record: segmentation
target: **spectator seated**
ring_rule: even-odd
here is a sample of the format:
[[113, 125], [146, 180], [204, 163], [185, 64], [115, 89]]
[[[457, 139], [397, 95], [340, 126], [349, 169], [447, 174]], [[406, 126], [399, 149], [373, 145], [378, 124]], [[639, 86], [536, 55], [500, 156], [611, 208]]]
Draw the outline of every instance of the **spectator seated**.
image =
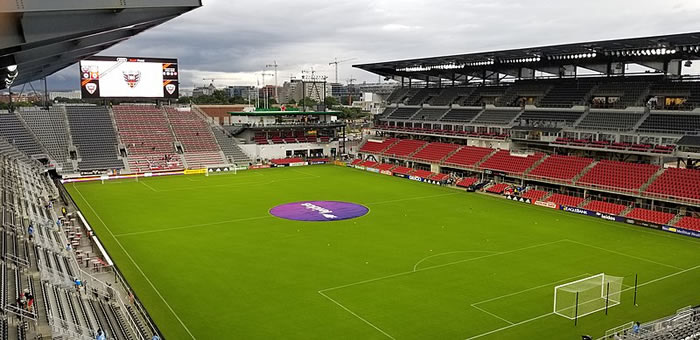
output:
[[675, 216], [674, 214], [640, 208], [635, 208], [624, 217], [633, 219], [652, 223], [661, 224], [666, 224], [670, 222]]
[[539, 160], [544, 157], [544, 154], [538, 153], [532, 155], [528, 155], [524, 157], [512, 155], [507, 149], [499, 151], [481, 164], [480, 168], [485, 169], [500, 171], [511, 174], [523, 174], [528, 169], [532, 167]]
[[583, 158], [572, 156], [553, 155], [547, 158], [527, 175], [527, 176], [562, 181], [569, 183], [587, 167], [594, 161], [589, 158]]
[[617, 161], [603, 160], [598, 163], [579, 180], [578, 179], [577, 184], [595, 187], [626, 191], [637, 191], [658, 171], [659, 167], [655, 165], [631, 163]]
[[562, 194], [554, 194], [545, 201], [550, 202], [560, 205], [571, 207], [577, 207], [584, 202], [584, 198], [570, 196]]
[[625, 205], [618, 204], [606, 202], [593, 200], [586, 205], [582, 208], [589, 210], [606, 214], [617, 215], [621, 215], [623, 211], [627, 208]]

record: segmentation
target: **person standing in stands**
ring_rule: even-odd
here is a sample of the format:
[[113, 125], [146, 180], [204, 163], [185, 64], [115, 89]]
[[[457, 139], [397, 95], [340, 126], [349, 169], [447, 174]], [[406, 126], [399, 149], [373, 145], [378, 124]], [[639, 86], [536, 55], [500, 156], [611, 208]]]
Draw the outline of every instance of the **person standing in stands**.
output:
[[106, 337], [104, 332], [100, 329], [98, 329], [96, 333], [96, 335], [95, 339], [98, 340], [106, 340]]
[[64, 218], [67, 216], [67, 210], [64, 206], [63, 208], [62, 206], [61, 211]]
[[639, 322], [635, 322], [633, 326], [633, 333], [635, 334], [639, 334], [640, 330], [640, 324]]
[[30, 222], [28, 229], [28, 234], [30, 242], [31, 241], [33, 241], [33, 237], [34, 229], [33, 224]]

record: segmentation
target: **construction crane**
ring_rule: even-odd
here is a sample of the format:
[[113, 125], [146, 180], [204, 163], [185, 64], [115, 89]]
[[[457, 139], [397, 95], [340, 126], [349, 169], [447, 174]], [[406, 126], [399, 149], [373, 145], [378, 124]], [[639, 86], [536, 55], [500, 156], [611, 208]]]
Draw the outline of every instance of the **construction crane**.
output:
[[210, 80], [210, 85], [213, 85], [214, 81], [219, 80], [225, 80], [236, 81], [240, 81], [240, 79], [228, 78], [203, 78], [202, 81]]
[[272, 74], [263, 72], [261, 73], [263, 85], [265, 98], [265, 108], [268, 109], [269, 109], [269, 91], [266, 87], [266, 83], [265, 78], [267, 76], [274, 76], [274, 74]]
[[342, 63], [358, 59], [356, 58], [352, 58], [343, 60], [339, 60], [336, 58], [335, 57], [334, 61], [330, 62], [329, 65], [334, 65], [335, 69], [335, 83], [338, 83], [338, 65]]

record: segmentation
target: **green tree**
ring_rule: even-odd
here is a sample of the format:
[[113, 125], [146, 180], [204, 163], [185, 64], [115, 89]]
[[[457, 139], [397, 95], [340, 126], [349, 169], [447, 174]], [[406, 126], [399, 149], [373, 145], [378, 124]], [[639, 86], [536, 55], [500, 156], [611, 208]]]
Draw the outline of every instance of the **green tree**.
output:
[[327, 96], [325, 99], [325, 103], [327, 107], [327, 108], [332, 109], [340, 104], [336, 98], [331, 96]]

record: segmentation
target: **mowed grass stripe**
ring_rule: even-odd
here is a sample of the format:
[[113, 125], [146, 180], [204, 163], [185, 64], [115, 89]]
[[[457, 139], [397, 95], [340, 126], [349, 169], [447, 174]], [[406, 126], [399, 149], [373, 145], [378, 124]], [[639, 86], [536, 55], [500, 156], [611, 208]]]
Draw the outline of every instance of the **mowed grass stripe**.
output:
[[[245, 339], [384, 339], [388, 337], [318, 293], [321, 290], [413, 270], [419, 261], [437, 254], [465, 251], [484, 251], [480, 254], [459, 253], [429, 258], [415, 269], [437, 266], [450, 262], [562, 240], [561, 247], [542, 247], [525, 255], [518, 253], [465, 262], [466, 273], [450, 270], [464, 265], [445, 266], [440, 278], [427, 278], [443, 268], [424, 271], [425, 281], [404, 281], [378, 289], [375, 283], [330, 292], [342, 305], [397, 339], [463, 339], [503, 327], [506, 322], [471, 307], [471, 303], [516, 292], [583, 273], [605, 273], [628, 277], [638, 273], [642, 283], [679, 271], [672, 267], [692, 269], [700, 263], [696, 241], [678, 236], [521, 204], [503, 199], [332, 166], [316, 166], [299, 169], [244, 170], [235, 175], [199, 176], [141, 179], [146, 185], [132, 181], [77, 184], [86, 201], [82, 201], [72, 185], [67, 186], [116, 262], [168, 339], [186, 339], [190, 337], [129, 259], [128, 253], [198, 339], [225, 337]], [[565, 318], [550, 316], [517, 325], [519, 321], [552, 306], [549, 287], [478, 305], [516, 325], [480, 338], [501, 339], [576, 337], [583, 333], [599, 335], [606, 329], [633, 320], [646, 320], [660, 317], [686, 305], [700, 303], [699, 298], [691, 291], [677, 288], [700, 280], [697, 270], [691, 270], [642, 287], [639, 307], [632, 307], [630, 291], [624, 293], [623, 302], [606, 317], [595, 314], [584, 318], [576, 329]], [[337, 200], [369, 205], [371, 213], [359, 219], [326, 223], [305, 223], [269, 217], [268, 210], [279, 204], [305, 200]], [[112, 239], [87, 206], [88, 201], [116, 237]], [[372, 301], [378, 294], [394, 304], [375, 305]], [[443, 311], [437, 316], [417, 313], [415, 309]], [[416, 329], [414, 336], [403, 336], [403, 329]], [[516, 262], [502, 260], [524, 256]], [[513, 270], [517, 265], [530, 270]]]

